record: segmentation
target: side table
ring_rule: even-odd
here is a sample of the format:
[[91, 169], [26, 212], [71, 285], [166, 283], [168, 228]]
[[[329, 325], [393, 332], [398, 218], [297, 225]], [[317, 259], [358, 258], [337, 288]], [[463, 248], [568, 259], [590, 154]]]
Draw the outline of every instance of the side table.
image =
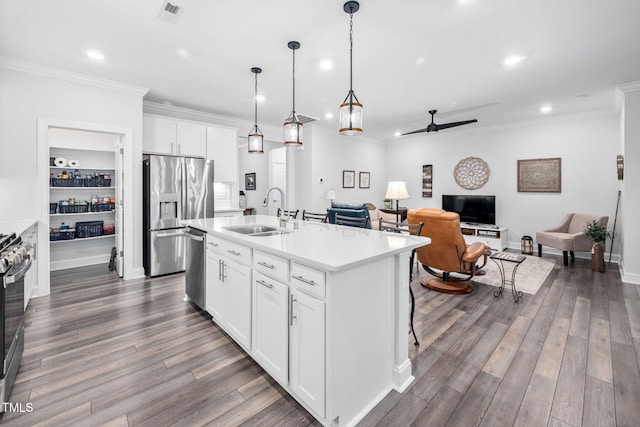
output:
[[397, 209], [399, 210], [393, 209], [379, 209], [380, 211], [385, 213], [397, 215], [399, 216], [399, 221], [397, 222], [403, 222], [407, 219], [408, 211], [407, 209]]
[[[517, 291], [515, 281], [517, 269], [521, 263], [525, 261], [526, 257], [519, 255], [502, 252], [497, 252], [489, 257], [497, 264], [501, 277], [501, 285], [499, 289], [494, 292], [494, 298], [502, 295], [506, 284], [511, 286], [513, 298], [517, 304], [523, 296], [522, 291]], [[506, 278], [504, 262], [506, 262], [514, 264], [511, 273], [511, 280]]]

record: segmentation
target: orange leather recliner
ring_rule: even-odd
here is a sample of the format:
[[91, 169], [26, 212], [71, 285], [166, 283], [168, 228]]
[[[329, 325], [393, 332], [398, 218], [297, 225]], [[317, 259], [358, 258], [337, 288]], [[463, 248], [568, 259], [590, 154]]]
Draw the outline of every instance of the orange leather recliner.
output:
[[[467, 246], [460, 229], [460, 219], [457, 213], [445, 211], [440, 209], [423, 208], [415, 210], [408, 210], [408, 224], [424, 222], [420, 235], [431, 238], [431, 244], [416, 249], [418, 259], [425, 270], [436, 277], [430, 278], [420, 283], [427, 288], [446, 293], [457, 294], [471, 293], [472, 287], [467, 283], [460, 283], [472, 278], [476, 273], [477, 263], [480, 258], [484, 257], [482, 267], [491, 251], [487, 246], [479, 242]], [[464, 276], [460, 278], [450, 277], [450, 273], [459, 273]]]

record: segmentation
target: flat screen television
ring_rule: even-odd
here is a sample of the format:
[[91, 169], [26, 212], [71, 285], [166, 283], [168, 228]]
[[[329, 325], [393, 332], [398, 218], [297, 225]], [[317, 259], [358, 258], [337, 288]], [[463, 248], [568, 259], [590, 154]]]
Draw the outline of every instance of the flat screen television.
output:
[[489, 195], [442, 195], [442, 209], [448, 211], [457, 212], [460, 216], [460, 221], [468, 223], [487, 224], [495, 225], [495, 196]]

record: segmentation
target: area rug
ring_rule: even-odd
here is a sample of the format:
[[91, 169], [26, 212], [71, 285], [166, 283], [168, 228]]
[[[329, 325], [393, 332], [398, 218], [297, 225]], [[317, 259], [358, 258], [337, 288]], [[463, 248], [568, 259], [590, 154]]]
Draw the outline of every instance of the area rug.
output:
[[[515, 279], [516, 285], [516, 289], [525, 293], [533, 295], [537, 292], [553, 269], [557, 262], [535, 256], [525, 256], [526, 260], [520, 264], [517, 270]], [[477, 275], [472, 279], [474, 282], [486, 284], [497, 287], [501, 286], [501, 277], [498, 267], [494, 261], [489, 258], [486, 265], [483, 269], [486, 273], [485, 275]], [[510, 281], [514, 263], [503, 261], [506, 278]], [[507, 287], [506, 291], [510, 291], [510, 286]]]

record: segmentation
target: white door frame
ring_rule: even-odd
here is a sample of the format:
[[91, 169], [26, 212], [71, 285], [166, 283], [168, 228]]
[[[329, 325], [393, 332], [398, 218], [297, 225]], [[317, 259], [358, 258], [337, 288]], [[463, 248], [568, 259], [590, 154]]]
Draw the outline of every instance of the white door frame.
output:
[[[133, 189], [134, 185], [133, 168], [133, 128], [108, 126], [99, 124], [39, 117], [37, 121], [37, 167], [39, 211], [38, 218], [38, 276], [37, 289], [33, 290], [32, 298], [50, 294], [50, 284], [49, 267], [50, 263], [49, 242], [49, 151], [50, 144], [49, 137], [49, 128], [55, 128], [99, 132], [120, 135], [124, 146], [123, 162], [124, 180], [130, 185], [123, 185], [124, 193], [124, 212], [123, 219], [125, 230], [133, 230]], [[130, 233], [124, 239], [124, 280], [134, 278], [133, 265], [133, 241]]]

